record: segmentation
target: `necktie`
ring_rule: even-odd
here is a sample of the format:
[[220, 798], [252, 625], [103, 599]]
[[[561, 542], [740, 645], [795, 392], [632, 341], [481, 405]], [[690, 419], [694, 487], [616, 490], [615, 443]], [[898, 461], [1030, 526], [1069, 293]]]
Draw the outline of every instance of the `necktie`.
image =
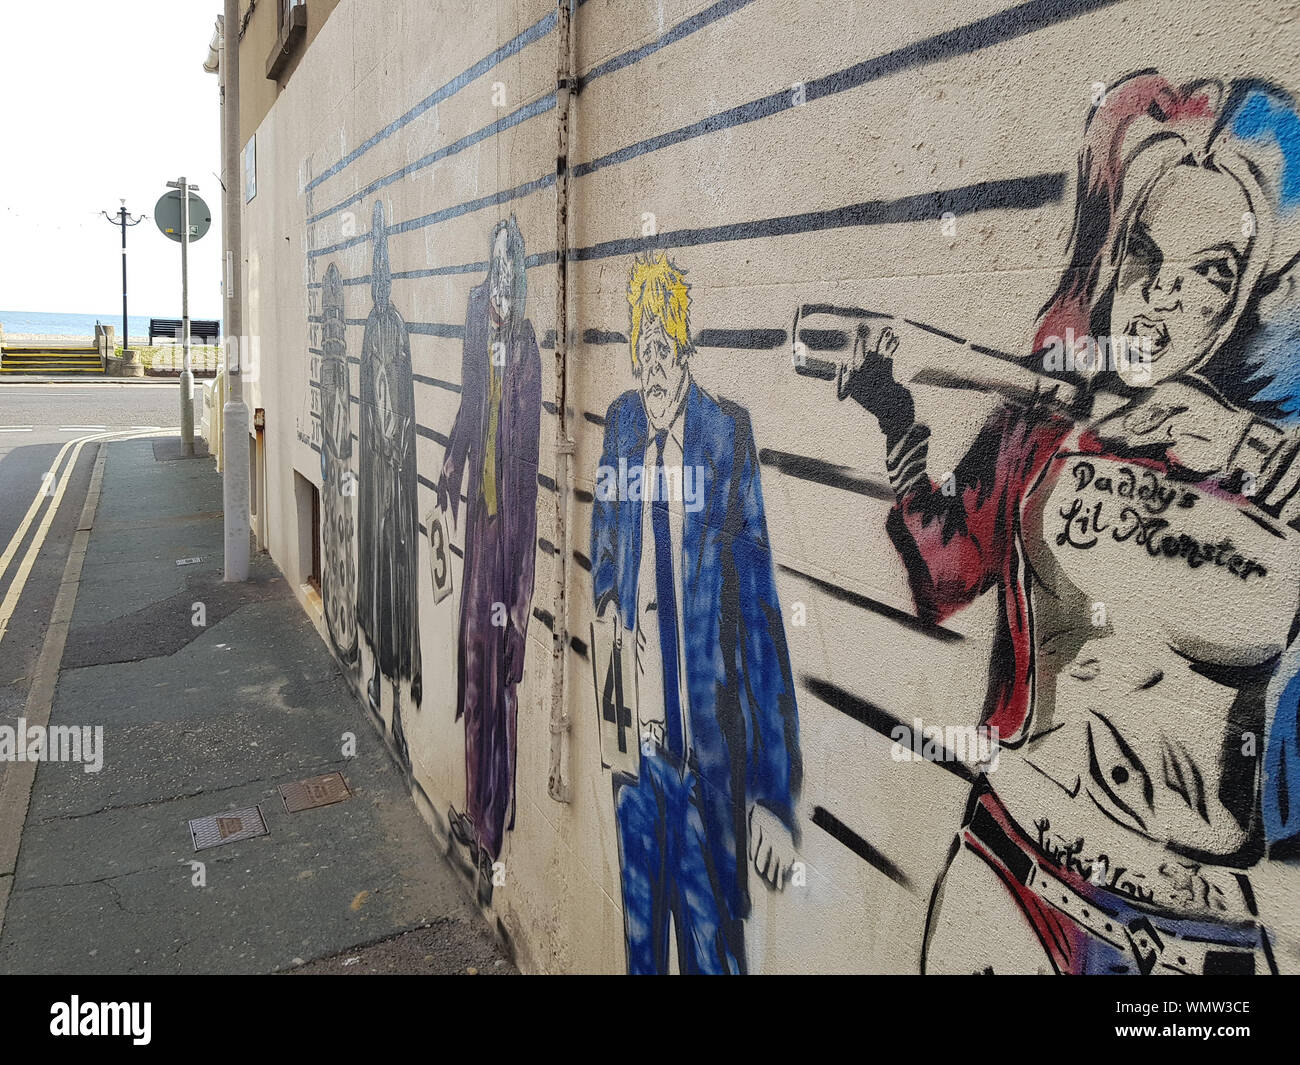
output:
[[495, 358], [494, 345], [490, 345], [488, 371], [488, 422], [484, 450], [480, 493], [485, 505], [486, 516], [490, 518], [497, 513], [497, 440], [502, 389], [502, 375], [498, 373]]
[[657, 488], [652, 505], [652, 520], [655, 557], [657, 611], [663, 668], [666, 726], [669, 751], [679, 759], [683, 757], [682, 725], [678, 671], [678, 638], [676, 597], [673, 575], [673, 560], [668, 503], [664, 490], [664, 479], [658, 474], [662, 465], [666, 432], [656, 433], [657, 454], [653, 482]]

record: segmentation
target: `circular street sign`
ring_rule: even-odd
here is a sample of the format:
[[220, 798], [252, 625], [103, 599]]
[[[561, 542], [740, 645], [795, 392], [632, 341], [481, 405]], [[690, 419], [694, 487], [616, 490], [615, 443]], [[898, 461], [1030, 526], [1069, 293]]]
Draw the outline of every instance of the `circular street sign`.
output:
[[[179, 243], [181, 239], [182, 211], [181, 195], [178, 188], [164, 194], [156, 204], [154, 217], [159, 230], [166, 236]], [[189, 197], [190, 233], [189, 238], [191, 242], [201, 239], [209, 230], [211, 223], [211, 212], [205, 202], [196, 193], [190, 192]]]

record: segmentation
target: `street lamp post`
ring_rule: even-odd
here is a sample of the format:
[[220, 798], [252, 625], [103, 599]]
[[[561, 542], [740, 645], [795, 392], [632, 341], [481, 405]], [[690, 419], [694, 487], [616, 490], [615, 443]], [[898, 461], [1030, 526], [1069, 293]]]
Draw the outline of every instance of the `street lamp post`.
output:
[[125, 198], [120, 200], [121, 205], [115, 216], [106, 211], [101, 212], [110, 223], [121, 227], [122, 301], [122, 336], [123, 358], [129, 358], [129, 348], [127, 282], [127, 254], [126, 231], [129, 226], [137, 225], [148, 216], [142, 215], [132, 220], [125, 207]]

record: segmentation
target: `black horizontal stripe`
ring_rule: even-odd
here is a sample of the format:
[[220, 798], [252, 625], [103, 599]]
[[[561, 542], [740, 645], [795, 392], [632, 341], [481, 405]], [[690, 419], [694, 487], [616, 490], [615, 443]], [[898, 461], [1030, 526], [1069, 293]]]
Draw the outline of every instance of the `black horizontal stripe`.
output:
[[909, 879], [897, 866], [863, 838], [821, 806], [815, 806], [813, 812], [811, 821], [875, 868], [892, 881], [909, 890], [913, 890], [913, 885]]
[[970, 342], [969, 345], [972, 351], [1007, 361], [1019, 364], [1023, 364], [1023, 360], [1009, 353], [996, 349]]
[[449, 445], [449, 437], [433, 429], [417, 423], [416, 428], [417, 435], [433, 440], [441, 444], [445, 447]]
[[834, 464], [807, 456], [768, 449], [760, 449], [759, 459], [762, 464], [772, 466], [787, 475], [893, 503], [896, 497], [888, 484], [861, 474], [849, 467]]
[[[832, 708], [841, 712], [865, 725], [881, 735], [892, 738], [893, 731], [900, 726], [908, 730], [909, 736], [914, 726], [912, 722], [906, 722], [872, 703], [848, 692], [833, 683], [818, 678], [805, 675], [801, 679], [804, 686], [809, 692]], [[969, 783], [974, 783], [976, 775], [966, 764], [948, 756], [946, 751], [944, 760], [930, 762]]]
[[464, 326], [460, 324], [440, 323], [420, 323], [407, 323], [407, 331], [412, 334], [459, 339], [464, 339]]
[[[708, 244], [804, 234], [828, 229], [921, 221], [939, 217], [946, 209], [967, 214], [996, 209], [1033, 209], [1063, 198], [1067, 175], [1058, 172], [996, 180], [886, 200], [869, 201], [826, 210], [668, 232], [652, 236], [613, 240], [571, 250], [571, 261], [593, 261], [608, 257], [637, 254], [649, 250], [699, 246]], [[414, 278], [486, 268], [486, 264], [476, 263], [462, 267], [450, 266], [393, 274], [393, 278]], [[627, 344], [624, 334], [595, 328], [584, 331], [583, 342], [593, 344]], [[804, 306], [804, 314], [820, 310], [858, 317], [893, 318], [873, 312], [814, 304]], [[555, 251], [529, 256], [528, 262], [536, 266], [556, 261]], [[401, 224], [410, 228], [440, 220], [430, 215]], [[475, 201], [469, 209], [477, 210], [485, 201]], [[500, 195], [510, 198], [518, 189]], [[354, 238], [349, 245], [369, 237]], [[319, 321], [319, 316], [311, 316], [308, 321]], [[808, 376], [823, 376], [815, 371]]]
[[817, 379], [835, 381], [838, 375], [838, 364], [828, 360], [805, 356], [802, 362], [795, 362], [795, 372], [800, 375]]
[[[492, 206], [498, 206], [553, 185], [555, 181], [555, 173], [548, 173], [539, 178], [512, 188], [503, 190], [388, 226], [386, 232], [389, 236], [413, 231], [459, 217]], [[319, 249], [309, 250], [308, 256], [312, 258], [339, 252], [372, 240], [372, 233], [367, 232]]]
[[[385, 139], [440, 101], [463, 88], [488, 69], [546, 33], [555, 25], [555, 15], [551, 14], [453, 80], [372, 137], [359, 149], [328, 169], [308, 184], [307, 191], [311, 192], [322, 182], [339, 172], [371, 147]], [[557, 98], [554, 92], [486, 126], [375, 181], [331, 207], [312, 215], [307, 221], [314, 223], [353, 203], [359, 202], [390, 184], [555, 107]], [[575, 90], [581, 92], [589, 82], [634, 64], [745, 6], [754, 0], [723, 0], [696, 14], [671, 28], [653, 41], [602, 62], [575, 81]]]
[[459, 383], [452, 382], [419, 374], [412, 374], [413, 380], [418, 383], [447, 390], [456, 393], [460, 393], [462, 389]]
[[781, 570], [809, 583], [836, 599], [886, 617], [908, 629], [931, 637], [941, 642], [950, 643], [963, 641], [964, 636], [956, 631], [934, 624], [853, 590], [846, 588], [785, 564], [778, 564]]
[[[489, 264], [485, 261], [477, 261], [461, 264], [451, 264], [439, 267], [430, 267], [405, 271], [395, 271], [390, 276], [392, 280], [411, 280], [450, 275], [480, 272], [486, 274]], [[367, 274], [366, 281], [370, 280]]]
[[949, 340], [962, 345], [966, 344], [966, 339], [936, 327], [918, 321], [904, 318], [906, 323], [922, 330]]
[[1029, 34], [1041, 28], [1110, 5], [1118, 0], [1030, 0], [1006, 10], [932, 36], [801, 84], [802, 93], [797, 95], [792, 86], [704, 118], [677, 129], [636, 142], [573, 167], [575, 178], [693, 139], [761, 120], [827, 96], [847, 91], [892, 74], [984, 49]]
[[[893, 73], [983, 49], [1110, 5], [1118, 0], [1032, 0], [801, 84], [803, 103], [850, 90]], [[695, 138], [763, 119], [799, 105], [792, 87], [706, 117], [684, 127], [637, 142], [572, 168], [575, 178]], [[481, 66], [485, 70], [501, 60], [497, 51], [426, 99], [307, 184], [311, 190], [430, 107], [469, 82], [462, 80]], [[391, 226], [388, 233], [402, 233], [525, 196], [555, 183], [554, 171], [528, 183]], [[686, 234], [700, 234], [708, 231], [684, 230], [675, 234], [675, 244], [651, 237], [599, 245], [580, 258], [596, 258], [654, 247], [679, 247], [725, 239], [747, 239], [741, 236], [684, 239]], [[728, 13], [724, 2], [684, 22], [660, 38], [667, 44]], [[371, 238], [368, 233], [308, 253], [310, 258], [344, 250]], [[967, 214], [976, 208], [955, 201], [943, 204], [940, 211], [896, 220], [910, 221], [940, 216], [944, 210]], [[625, 66], [658, 49], [652, 43], [609, 62]], [[519, 43], [544, 24], [554, 25], [553, 13], [502, 48], [523, 48]], [[848, 223], [822, 223], [813, 228], [830, 228]], [[1039, 176], [1064, 182], [1064, 174]]]
[[552, 11], [537, 22], [453, 78], [388, 125], [374, 134], [356, 148], [307, 183], [305, 191], [310, 192], [334, 175], [338, 174], [358, 158], [399, 130], [463, 88], [506, 59], [516, 54], [529, 44], [547, 35], [556, 24], [558, 12]]
[[647, 44], [620, 54], [599, 64], [578, 79], [576, 86], [578, 92], [583, 91], [589, 83], [601, 77], [637, 63], [648, 56], [676, 42], [748, 5], [754, 0], [719, 0], [721, 1], [681, 22]]
[[744, 222], [677, 230], [650, 236], [615, 239], [573, 251], [575, 262], [638, 254], [650, 250], [688, 247], [734, 241], [762, 239], [803, 234], [838, 228], [904, 223], [937, 219], [946, 211], [964, 214], [1003, 208], [1031, 209], [1060, 200], [1064, 194], [1066, 174], [1060, 172], [988, 181], [934, 192], [919, 193], [894, 199], [867, 201], [842, 207]]
[[628, 338], [620, 332], [608, 331], [595, 328], [588, 328], [583, 331], [582, 338], [584, 344], [599, 345], [628, 344]]
[[711, 328], [701, 330], [695, 338], [695, 346], [705, 348], [722, 348], [756, 350], [770, 350], [782, 346], [788, 340], [788, 333], [783, 329], [762, 329], [758, 328], [744, 329]]
[[391, 184], [517, 125], [536, 115], [552, 110], [556, 104], [556, 94], [552, 93], [547, 96], [523, 106], [510, 114], [472, 132], [430, 153], [375, 181], [333, 205], [314, 214], [307, 219], [308, 225], [316, 223], [354, 204], [360, 203], [370, 196]]
[[815, 351], [842, 351], [848, 349], [850, 341], [848, 332], [844, 330], [830, 329], [799, 328], [798, 333], [798, 340], [810, 350]]
[[892, 318], [893, 316], [886, 313], [870, 311], [859, 307], [846, 307], [824, 303], [811, 303], [802, 305], [800, 312], [801, 318], [811, 314], [829, 314], [846, 317], [859, 318]]

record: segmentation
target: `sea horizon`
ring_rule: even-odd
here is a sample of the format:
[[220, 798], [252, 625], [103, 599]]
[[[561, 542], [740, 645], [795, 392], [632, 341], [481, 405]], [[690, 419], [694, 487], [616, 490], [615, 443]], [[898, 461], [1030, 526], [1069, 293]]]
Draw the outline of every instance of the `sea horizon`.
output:
[[[115, 315], [111, 313], [90, 314], [82, 313], [0, 311], [0, 328], [5, 336], [27, 335], [38, 336], [64, 336], [93, 338], [95, 323], [112, 326], [120, 333], [122, 321], [120, 311]], [[147, 341], [150, 317], [179, 317], [179, 315], [144, 315], [130, 314], [128, 321], [131, 340]], [[192, 314], [191, 319], [206, 318], [200, 314]]]

